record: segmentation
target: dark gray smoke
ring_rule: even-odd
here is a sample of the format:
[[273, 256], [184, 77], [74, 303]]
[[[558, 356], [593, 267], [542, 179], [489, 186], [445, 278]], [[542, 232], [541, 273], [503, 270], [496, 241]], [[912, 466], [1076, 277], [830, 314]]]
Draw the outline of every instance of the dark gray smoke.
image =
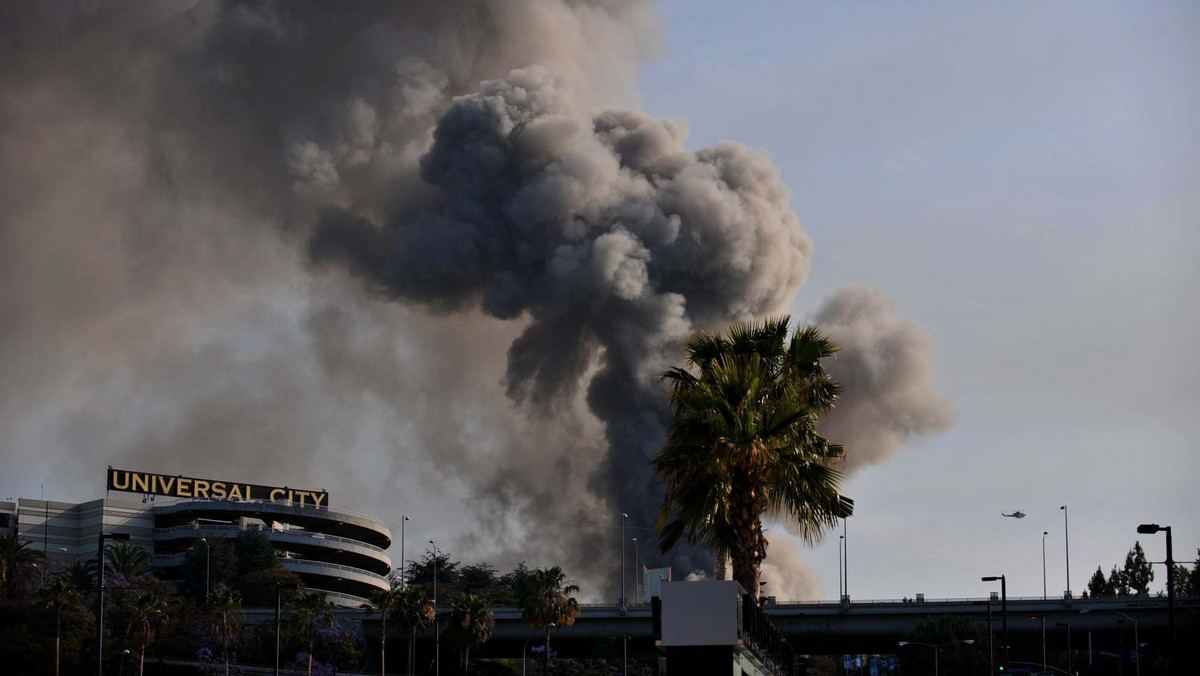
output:
[[[804, 279], [810, 247], [788, 205], [788, 194], [770, 163], [760, 154], [732, 142], [696, 152], [684, 149], [682, 125], [623, 110], [593, 112], [576, 106], [548, 70], [535, 66], [483, 84], [478, 93], [456, 99], [435, 127], [433, 145], [421, 161], [421, 179], [437, 191], [437, 204], [428, 210], [395, 212], [379, 223], [346, 209], [327, 213], [309, 246], [314, 261], [342, 263], [379, 295], [440, 309], [479, 309], [494, 318], [525, 321], [524, 330], [509, 348], [505, 382], [508, 394], [536, 417], [551, 415], [585, 385], [588, 408], [606, 427], [608, 453], [588, 478], [586, 489], [602, 497], [610, 513], [627, 511], [635, 523], [650, 524], [661, 493], [647, 462], [665, 438], [665, 397], [656, 377], [677, 357], [679, 344], [693, 329], [779, 311]], [[569, 460], [581, 455], [571, 445], [551, 450], [550, 457]], [[697, 568], [708, 561], [680, 561], [676, 564]], [[572, 494], [586, 488], [566, 482]]]
[[890, 300], [879, 290], [861, 287], [841, 289], [823, 302], [816, 315], [816, 321], [841, 349], [828, 368], [843, 385], [845, 397], [821, 425], [821, 433], [846, 447], [846, 471], [850, 473], [884, 461], [913, 437], [938, 434], [951, 426], [955, 416], [952, 404], [937, 392], [933, 378], [933, 345], [927, 333], [917, 324], [899, 319]]
[[[659, 494], [645, 462], [664, 436], [664, 397], [655, 375], [679, 357], [678, 342], [694, 329], [781, 311], [805, 277], [810, 249], [773, 167], [762, 155], [732, 143], [696, 152], [683, 148], [684, 124], [633, 113], [637, 66], [659, 50], [658, 25], [650, 0], [389, 0], [348, 4], [319, 2], [3, 3], [0, 7], [0, 384], [0, 494], [27, 494], [41, 481], [52, 499], [95, 498], [105, 464], [172, 473], [229, 476], [329, 489], [334, 505], [410, 521], [410, 546], [435, 537], [456, 556], [565, 564], [593, 596], [613, 597], [620, 511], [634, 528], [650, 525]], [[681, 567], [710, 565], [683, 552], [674, 561]], [[313, 259], [334, 273], [312, 275]]]

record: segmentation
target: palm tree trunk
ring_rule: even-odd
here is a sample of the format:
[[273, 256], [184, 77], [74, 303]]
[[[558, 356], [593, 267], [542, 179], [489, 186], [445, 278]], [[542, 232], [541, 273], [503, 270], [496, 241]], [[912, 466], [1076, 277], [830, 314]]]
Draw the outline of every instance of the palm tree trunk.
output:
[[381, 676], [386, 676], [385, 660], [386, 658], [386, 611], [381, 614], [381, 663], [380, 672]]
[[469, 645], [464, 648], [464, 653], [463, 666], [464, 676], [469, 673]]
[[55, 654], [55, 676], [60, 676], [60, 652], [61, 630], [61, 606], [57, 609], [56, 616]]
[[726, 580], [728, 576], [728, 555], [726, 551], [722, 549], [717, 549], [715, 552], [716, 562], [714, 572], [714, 576], [716, 580]]
[[765, 510], [767, 504], [752, 489], [739, 487], [736, 477], [731, 497], [732, 505], [732, 513], [731, 524], [738, 535], [731, 544], [730, 555], [734, 580], [741, 584], [745, 593], [749, 594], [757, 601], [759, 597], [759, 585], [761, 570], [761, 564], [766, 554], [766, 542], [762, 532], [761, 515]]
[[307, 676], [312, 676], [312, 664], [313, 658], [314, 640], [310, 638], [310, 643], [308, 649]]
[[143, 676], [144, 672], [144, 659], [146, 646], [145, 642], [142, 642], [139, 658], [139, 676]]
[[550, 628], [547, 624], [545, 631], [545, 640], [543, 658], [543, 664], [542, 675], [545, 676], [548, 674], [548, 665], [550, 646]]
[[410, 629], [406, 638], [407, 650], [407, 661], [405, 667], [405, 671], [409, 673], [410, 667], [413, 663], [413, 646], [415, 634], [415, 627]]

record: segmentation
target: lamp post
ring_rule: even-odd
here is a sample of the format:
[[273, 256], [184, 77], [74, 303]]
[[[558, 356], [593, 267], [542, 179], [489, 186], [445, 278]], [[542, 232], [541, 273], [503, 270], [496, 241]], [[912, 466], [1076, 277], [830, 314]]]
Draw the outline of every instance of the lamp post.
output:
[[274, 640], [275, 644], [274, 661], [274, 676], [279, 676], [280, 650], [281, 607], [281, 591], [283, 587], [294, 588], [290, 585], [285, 585], [276, 581], [276, 602], [274, 620]]
[[401, 548], [401, 588], [403, 591], [405, 584], [405, 575], [404, 573], [406, 564], [405, 551], [405, 523], [410, 520], [408, 517], [402, 514], [402, 525]]
[[1170, 662], [1174, 665], [1176, 646], [1175, 597], [1173, 547], [1171, 526], [1161, 526], [1157, 524], [1142, 524], [1137, 527], [1137, 532], [1141, 534], [1152, 534], [1162, 531], [1166, 532], [1166, 558], [1165, 563], [1167, 570], [1168, 615], [1171, 638]]
[[[526, 661], [529, 643], [536, 635], [542, 631], [542, 628], [537, 628], [530, 635], [525, 642], [522, 649], [522, 676], [526, 676]], [[552, 622], [547, 625], [550, 628], [555, 628], [556, 624]]]
[[838, 553], [838, 564], [839, 586], [838, 600], [840, 601], [843, 595], [842, 558], [842, 554], [844, 543], [844, 536], [839, 534]]
[[1046, 551], [1046, 538], [1048, 534], [1048, 531], [1044, 531], [1042, 541], [1042, 552], [1043, 574], [1043, 600], [1047, 600], [1047, 596]]
[[938, 644], [933, 644], [918, 642], [906, 641], [902, 641], [897, 644], [902, 647], [909, 645], [919, 645], [933, 648], [935, 652], [935, 676], [938, 676], [939, 670], [939, 654], [941, 648], [949, 645], [961, 643], [969, 646], [975, 642], [970, 639], [965, 640], [956, 640]]
[[625, 591], [626, 587], [625, 562], [625, 524], [628, 517], [627, 513], [622, 512], [621, 529], [621, 549], [620, 553], [621, 565], [621, 573], [620, 596], [619, 607], [621, 612], [624, 613], [626, 609], [626, 596]]
[[638, 547], [638, 541], [636, 537], [632, 537], [631, 540], [635, 553], [635, 606], [639, 605], [642, 600], [642, 595], [640, 591], [641, 578], [642, 578], [640, 562], [640, 551]]
[[1002, 610], [1002, 629], [1004, 637], [1004, 645], [1002, 646], [1001, 661], [1001, 671], [1008, 672], [1009, 652], [1008, 619], [1007, 607], [1006, 584], [1006, 575], [1000, 575], [998, 576], [986, 576], [981, 578], [981, 581], [990, 582], [999, 580], [1001, 582]]
[[1069, 568], [1069, 532], [1068, 507], [1064, 505], [1059, 508], [1064, 512], [1064, 543], [1065, 547], [1066, 579], [1067, 588], [1066, 593], [1067, 598], [1072, 598], [1071, 590]]
[[205, 544], [206, 550], [206, 567], [205, 590], [205, 601], [207, 605], [210, 600], [210, 569], [211, 571], [210, 560], [211, 548], [209, 543], [206, 538], [201, 538], [201, 542]]
[[[1132, 623], [1134, 628], [1135, 648], [1137, 654], [1137, 658], [1135, 662], [1135, 672], [1136, 676], [1140, 676], [1140, 665], [1141, 661], [1140, 648], [1140, 643], [1138, 631], [1138, 623], [1136, 619], [1129, 615], [1121, 611], [1108, 608], [1095, 609], [1114, 613], [1128, 620]], [[1080, 614], [1088, 614], [1092, 609], [1083, 609]], [[1125, 657], [1123, 654], [1121, 657], [1121, 664], [1123, 664]]]
[[849, 598], [848, 587], [848, 541], [847, 518], [843, 516], [843, 534], [842, 538], [844, 551], [843, 564], [844, 591], [843, 593], [845, 597]]
[[96, 622], [97, 634], [97, 676], [103, 676], [103, 636], [104, 594], [105, 588], [104, 584], [105, 570], [103, 557], [105, 548], [105, 540], [127, 541], [131, 538], [129, 533], [106, 533], [102, 531], [98, 537], [98, 554], [97, 558], [98, 570], [98, 585]]
[[1073, 659], [1071, 643], [1071, 627], [1070, 622], [1058, 622], [1055, 626], [1065, 627], [1067, 634], [1067, 668], [1068, 674], [1072, 674], [1072, 657]]
[[431, 539], [429, 542], [433, 548], [433, 602], [435, 617], [435, 674], [440, 675], [440, 619], [437, 612], [437, 574], [438, 550], [435, 541]]

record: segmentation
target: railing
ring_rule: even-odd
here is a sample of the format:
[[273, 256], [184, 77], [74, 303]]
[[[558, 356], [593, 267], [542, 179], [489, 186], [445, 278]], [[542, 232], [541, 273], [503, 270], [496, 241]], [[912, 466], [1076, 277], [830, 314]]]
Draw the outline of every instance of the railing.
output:
[[327, 599], [339, 599], [354, 604], [355, 607], [371, 603], [368, 599], [354, 595], [333, 591], [309, 587], [304, 587], [302, 591], [319, 593], [325, 595]]
[[154, 528], [153, 535], [173, 535], [177, 533], [196, 533], [205, 532], [230, 533], [250, 531], [261, 532], [270, 535], [290, 536], [346, 543], [363, 547], [379, 554], [386, 554], [386, 550], [372, 544], [353, 539], [305, 530], [276, 530], [268, 528], [244, 527], [233, 525], [182, 525], [166, 528]]
[[[386, 577], [367, 570], [355, 567], [309, 559], [281, 558], [277, 560], [285, 567], [298, 567], [302, 568], [307, 567], [319, 568], [323, 570], [330, 569], [341, 570], [360, 575], [377, 582], [384, 587], [390, 586]], [[327, 574], [320, 571], [314, 571], [320, 574]]]
[[344, 509], [335, 509], [323, 506], [319, 507], [307, 505], [300, 505], [294, 502], [282, 501], [252, 500], [233, 500], [210, 498], [191, 498], [183, 501], [156, 506], [160, 509], [169, 509], [173, 511], [181, 509], [186, 509], [188, 505], [199, 503], [206, 504], [215, 504], [219, 503], [241, 505], [262, 505], [274, 508], [283, 508], [291, 510], [347, 515], [368, 521], [379, 526], [390, 535], [390, 526], [378, 518], [365, 514]]

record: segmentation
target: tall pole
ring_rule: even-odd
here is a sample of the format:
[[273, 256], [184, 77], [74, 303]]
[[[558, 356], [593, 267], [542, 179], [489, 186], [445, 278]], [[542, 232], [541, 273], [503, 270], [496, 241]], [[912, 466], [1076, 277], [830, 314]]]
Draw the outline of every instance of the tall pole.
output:
[[97, 561], [98, 565], [98, 582], [97, 627], [97, 654], [98, 659], [97, 672], [98, 676], [103, 676], [103, 651], [104, 607], [105, 569], [103, 557], [105, 534], [101, 532], [98, 539], [99, 541]]
[[847, 518], [843, 517], [843, 531], [844, 555], [843, 561], [844, 569], [844, 595], [848, 597], [849, 596], [848, 587], [848, 541]]
[[1048, 535], [1048, 531], [1043, 531], [1042, 548], [1043, 578], [1043, 600], [1047, 600], [1047, 596], [1046, 551], [1046, 536]]
[[621, 513], [621, 550], [620, 554], [621, 564], [621, 573], [620, 596], [619, 608], [623, 613], [626, 608], [626, 597], [625, 550], [625, 524], [628, 517], [628, 513]]
[[205, 543], [206, 549], [206, 567], [205, 590], [205, 603], [208, 604], [210, 600], [210, 558], [211, 548], [206, 538], [201, 538], [201, 542]]
[[838, 536], [838, 600], [841, 600], [842, 595], [841, 588], [841, 548], [846, 545], [846, 536]]
[[989, 658], [989, 675], [995, 674], [994, 661], [993, 636], [992, 601], [992, 592], [989, 592], [988, 603], [988, 636]]
[[43, 564], [41, 572], [41, 583], [45, 585], [45, 576], [47, 565], [45, 565], [48, 561], [48, 506], [45, 500], [44, 493], [44, 483], [40, 484], [41, 498], [43, 505], [43, 511], [44, 515], [43, 524]]
[[1169, 625], [1171, 634], [1171, 654], [1169, 662], [1173, 668], [1175, 662], [1176, 644], [1175, 595], [1174, 574], [1175, 576], [1173, 553], [1172, 532], [1170, 526], [1165, 526], [1166, 536], [1166, 557], [1168, 602]]
[[1069, 568], [1069, 531], [1068, 508], [1065, 504], [1059, 508], [1064, 512], [1064, 536], [1065, 552], [1066, 568], [1067, 598], [1072, 597], [1071, 592]]
[[636, 537], [630, 539], [631, 540], [635, 553], [635, 600], [634, 605], [637, 606], [642, 601], [642, 595], [640, 589], [641, 578], [642, 578], [640, 562], [640, 551], [638, 547], [638, 541]]
[[275, 627], [275, 643], [274, 676], [279, 676], [280, 648], [280, 636], [281, 594], [281, 584], [276, 582], [276, 601], [274, 623]]
[[408, 517], [402, 514], [402, 527], [401, 546], [402, 550], [401, 563], [401, 589], [403, 589], [405, 584], [405, 571], [407, 563], [405, 557], [405, 522], [409, 521]]
[[1003, 646], [1002, 659], [1002, 664], [1006, 672], [1008, 671], [1010, 646], [1009, 642], [1008, 625], [1007, 600], [1006, 589], [1006, 576], [1001, 575], [1002, 593], [1002, 625], [1005, 645]]
[[432, 539], [428, 541], [433, 547], [433, 601], [435, 617], [435, 674], [440, 675], [440, 619], [437, 613], [437, 574], [438, 552], [436, 544]]

